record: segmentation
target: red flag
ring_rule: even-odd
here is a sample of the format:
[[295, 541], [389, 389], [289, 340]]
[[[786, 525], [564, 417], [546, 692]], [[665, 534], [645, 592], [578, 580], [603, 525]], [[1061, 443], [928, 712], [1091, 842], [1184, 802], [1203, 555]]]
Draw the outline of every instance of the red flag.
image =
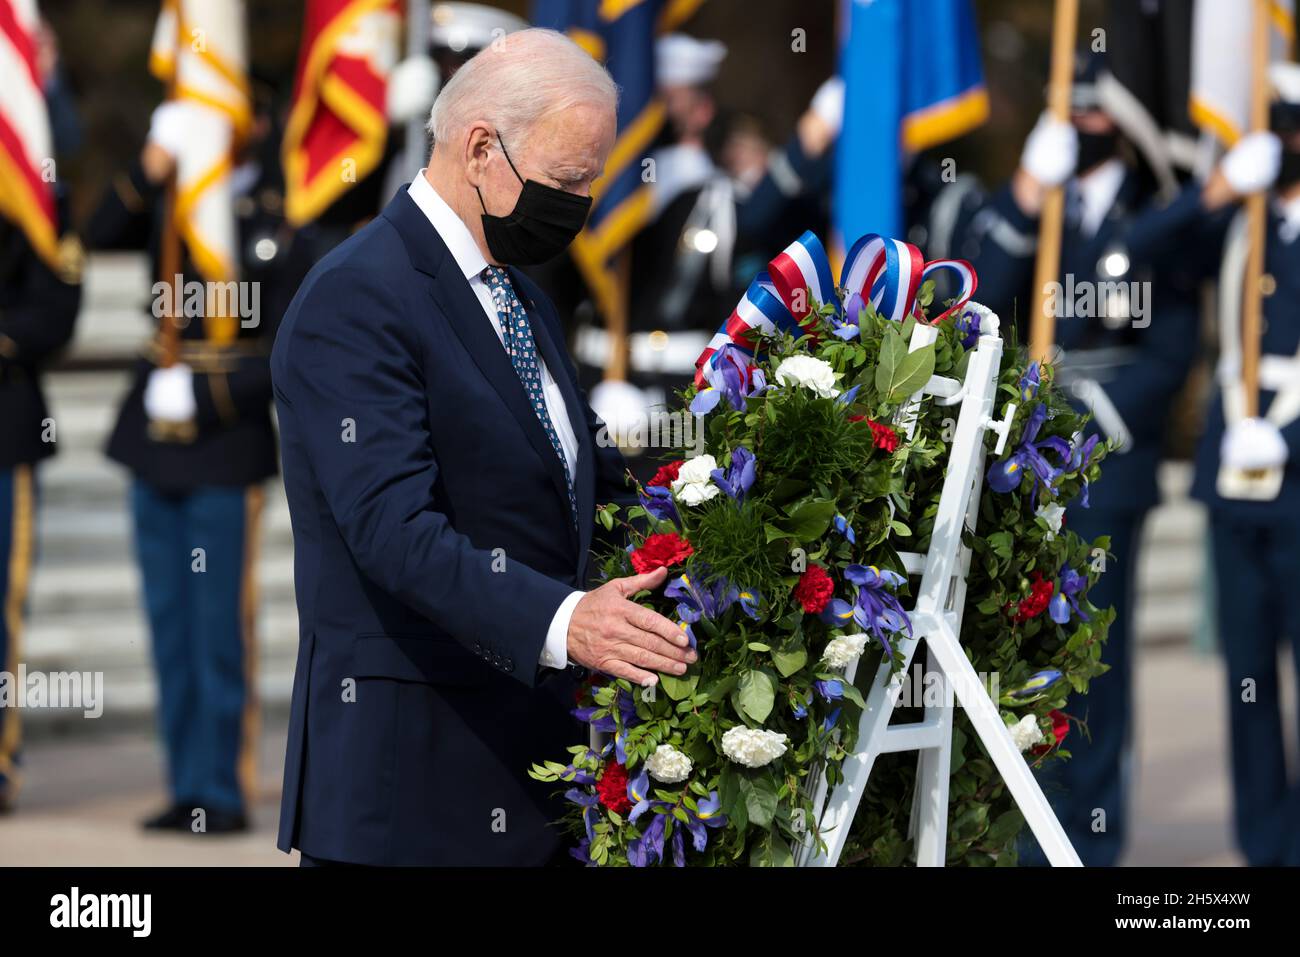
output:
[[282, 146], [286, 186], [286, 216], [295, 226], [310, 221], [377, 166], [384, 150], [387, 132], [385, 105], [387, 76], [397, 57], [401, 16], [397, 0], [308, 0], [292, 105]]
[[48, 114], [36, 58], [36, 37], [39, 21], [35, 0], [0, 0], [0, 183], [0, 215], [18, 225], [35, 251], [54, 269], [59, 263], [54, 191], [54, 167]]

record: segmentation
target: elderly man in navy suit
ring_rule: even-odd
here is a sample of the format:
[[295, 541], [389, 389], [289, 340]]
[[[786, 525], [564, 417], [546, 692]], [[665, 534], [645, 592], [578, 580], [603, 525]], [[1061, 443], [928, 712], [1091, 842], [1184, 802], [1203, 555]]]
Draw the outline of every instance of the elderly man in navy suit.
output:
[[271, 361], [293, 527], [300, 638], [287, 751], [279, 848], [301, 850], [304, 864], [434, 865], [451, 864], [540, 865], [561, 850], [550, 789], [525, 775], [531, 761], [574, 742], [572, 665], [652, 685], [658, 672], [680, 674], [695, 657], [677, 626], [629, 600], [638, 590], [662, 585], [665, 572], [620, 579], [584, 592], [595, 503], [628, 495], [619, 453], [597, 442], [598, 423], [577, 383], [554, 308], [515, 266], [539, 262], [560, 253], [580, 230], [615, 136], [617, 89], [604, 68], [559, 33], [530, 29], [503, 38], [470, 60], [444, 88], [430, 114], [434, 146], [428, 165], [377, 219], [323, 259], [305, 281], [283, 320]]

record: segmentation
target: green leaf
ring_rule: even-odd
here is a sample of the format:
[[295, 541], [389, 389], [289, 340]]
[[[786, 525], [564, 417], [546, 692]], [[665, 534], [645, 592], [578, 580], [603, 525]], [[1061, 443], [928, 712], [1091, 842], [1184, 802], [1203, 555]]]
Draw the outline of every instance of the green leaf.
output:
[[788, 517], [776, 523], [785, 534], [802, 542], [814, 541], [824, 535], [836, 512], [836, 503], [832, 500], [809, 500], [799, 504], [789, 512]]
[[749, 820], [758, 827], [769, 827], [776, 812], [778, 801], [776, 790], [766, 778], [761, 777], [754, 780], [742, 779], [741, 790]]
[[923, 387], [934, 372], [935, 362], [935, 351], [932, 344], [907, 354], [902, 361], [897, 372], [897, 376], [887, 393], [888, 398], [895, 402], [901, 402]]
[[659, 677], [660, 685], [671, 700], [681, 700], [692, 694], [697, 684], [699, 677], [698, 673], [680, 677], [660, 672]]
[[760, 725], [765, 721], [773, 709], [775, 698], [775, 682], [768, 673], [752, 668], [742, 676], [734, 697], [734, 701], [738, 711]]
[[793, 641], [771, 652], [771, 657], [776, 668], [781, 676], [787, 678], [803, 669], [807, 663], [808, 655], [802, 643], [797, 641]]

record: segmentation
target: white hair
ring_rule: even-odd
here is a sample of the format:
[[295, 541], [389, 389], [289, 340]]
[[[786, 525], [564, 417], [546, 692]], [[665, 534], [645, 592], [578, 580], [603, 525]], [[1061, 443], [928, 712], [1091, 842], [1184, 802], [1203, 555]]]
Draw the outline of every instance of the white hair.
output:
[[544, 115], [582, 104], [608, 105], [613, 110], [618, 102], [618, 88], [607, 70], [571, 39], [553, 30], [533, 28], [502, 36], [465, 63], [443, 87], [432, 108], [427, 128], [435, 143], [452, 141], [475, 120], [488, 120], [504, 140], [517, 141]]

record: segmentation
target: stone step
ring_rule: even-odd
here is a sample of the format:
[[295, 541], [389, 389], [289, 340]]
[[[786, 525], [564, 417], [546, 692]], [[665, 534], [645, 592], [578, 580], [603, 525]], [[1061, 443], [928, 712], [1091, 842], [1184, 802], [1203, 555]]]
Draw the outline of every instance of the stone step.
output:
[[[41, 511], [38, 526], [39, 556], [42, 564], [59, 565], [81, 561], [109, 561], [133, 554], [133, 533], [124, 488], [109, 506], [102, 502], [69, 501], [54, 507], [47, 502]], [[289, 512], [281, 496], [268, 495], [267, 507], [262, 511], [260, 553], [263, 561], [278, 561], [292, 551], [292, 533]]]
[[[38, 563], [33, 573], [30, 600], [30, 614], [35, 620], [47, 615], [79, 611], [109, 613], [135, 609], [140, 600], [140, 578], [138, 570], [128, 551], [123, 553], [118, 561], [107, 563], [100, 559], [56, 564]], [[293, 574], [291, 553], [286, 552], [267, 560], [259, 560], [257, 572], [261, 601], [293, 603]]]

